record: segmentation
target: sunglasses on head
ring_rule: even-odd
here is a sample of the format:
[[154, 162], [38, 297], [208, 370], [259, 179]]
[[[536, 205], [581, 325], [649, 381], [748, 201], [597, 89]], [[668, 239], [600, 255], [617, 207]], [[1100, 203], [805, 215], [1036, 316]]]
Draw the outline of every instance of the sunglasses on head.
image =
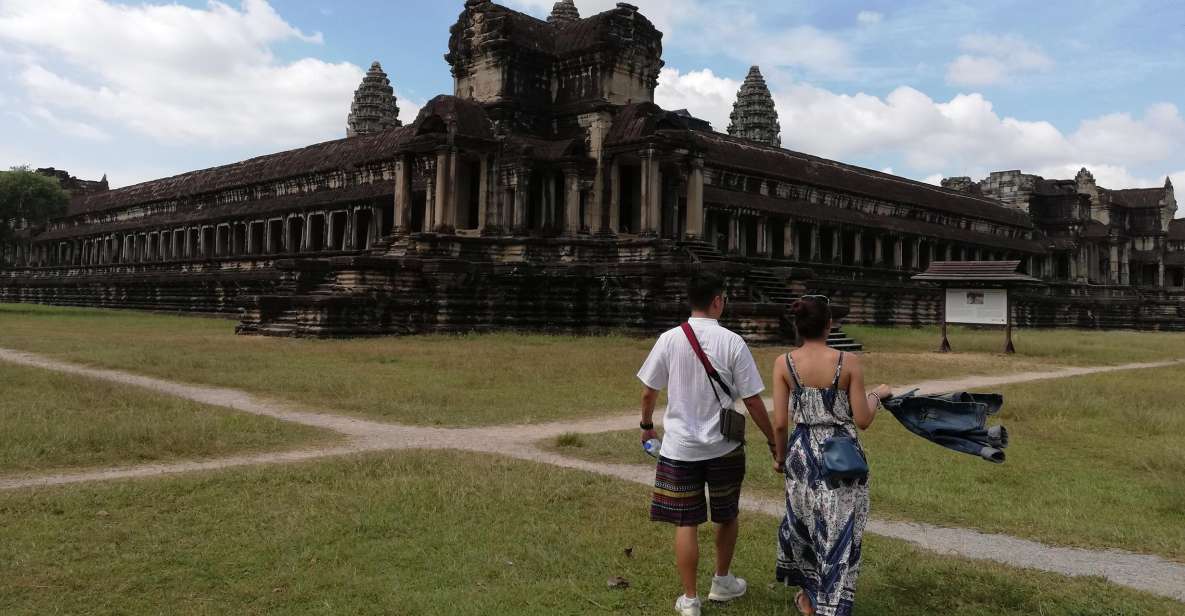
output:
[[831, 301], [829, 297], [822, 295], [804, 295], [800, 299], [806, 300], [810, 300], [822, 303], [826, 305], [829, 305]]

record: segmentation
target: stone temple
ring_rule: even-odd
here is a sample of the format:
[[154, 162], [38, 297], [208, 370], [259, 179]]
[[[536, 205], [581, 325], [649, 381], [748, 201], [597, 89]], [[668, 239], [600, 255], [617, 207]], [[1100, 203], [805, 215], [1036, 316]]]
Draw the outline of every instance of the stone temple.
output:
[[1072, 180], [1047, 179], [1014, 171], [995, 173], [983, 181], [955, 177], [935, 186], [781, 148], [776, 108], [758, 68], [747, 76], [726, 134], [683, 111], [663, 110], [653, 103], [662, 60], [662, 34], [629, 3], [585, 18], [571, 0], [558, 2], [550, 19], [540, 20], [487, 0], [468, 0], [449, 33], [447, 56], [455, 89], [428, 102], [415, 118], [401, 118], [389, 79], [376, 62], [353, 97], [344, 139], [119, 189], [75, 180], [67, 215], [41, 228], [23, 228], [4, 250], [0, 301], [238, 314], [242, 334], [344, 336], [513, 329], [587, 333], [615, 331], [652, 332], [684, 317], [683, 283], [698, 268], [714, 269], [729, 278], [730, 325], [757, 342], [785, 337], [787, 302], [805, 292], [825, 293], [850, 307], [849, 322], [911, 325], [937, 322], [940, 292], [910, 280], [933, 261], [1020, 260], [1025, 271], [1048, 284], [1022, 291], [1014, 301], [1015, 318], [1021, 325], [1185, 329], [1185, 221], [1177, 220], [1173, 186], [1109, 191], [1085, 170]]

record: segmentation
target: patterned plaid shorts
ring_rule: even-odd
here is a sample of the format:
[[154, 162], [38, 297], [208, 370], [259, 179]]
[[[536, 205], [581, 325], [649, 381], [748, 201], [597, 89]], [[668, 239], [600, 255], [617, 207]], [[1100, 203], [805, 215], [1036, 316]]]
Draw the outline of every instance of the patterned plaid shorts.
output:
[[[693, 462], [678, 461], [660, 457], [657, 467], [655, 486], [651, 508], [651, 520], [673, 524], [677, 526], [697, 526], [707, 522], [709, 501], [712, 521], [718, 524], [729, 522], [738, 517], [742, 483], [746, 472], [745, 448], [741, 446], [732, 452], [716, 459]], [[705, 498], [705, 484], [707, 488], [707, 498]]]

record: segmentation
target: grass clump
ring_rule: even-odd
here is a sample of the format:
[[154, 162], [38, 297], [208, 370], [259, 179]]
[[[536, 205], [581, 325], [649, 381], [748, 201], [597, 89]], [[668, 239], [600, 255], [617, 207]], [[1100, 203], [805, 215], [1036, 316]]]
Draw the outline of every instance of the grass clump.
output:
[[563, 449], [577, 449], [584, 448], [586, 445], [585, 439], [583, 435], [574, 433], [566, 433], [556, 437], [555, 442], [556, 447]]

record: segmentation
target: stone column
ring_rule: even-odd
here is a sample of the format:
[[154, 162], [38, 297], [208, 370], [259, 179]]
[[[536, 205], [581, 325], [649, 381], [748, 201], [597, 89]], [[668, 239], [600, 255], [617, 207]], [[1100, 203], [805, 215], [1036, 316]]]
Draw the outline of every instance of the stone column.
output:
[[685, 238], [690, 241], [701, 240], [704, 236], [704, 173], [703, 169], [704, 163], [702, 157], [694, 157], [691, 162], [691, 168], [689, 180], [687, 186], [687, 205]]
[[727, 252], [730, 254], [735, 254], [739, 252], [739, 216], [735, 213], [730, 212], [728, 224], [728, 248]]
[[904, 240], [899, 237], [894, 240], [894, 267], [899, 270], [904, 268], [904, 254], [903, 250], [904, 246]]
[[832, 231], [832, 250], [831, 259], [833, 263], [842, 263], [842, 256], [843, 252], [842, 247], [842, 234], [840, 230], [836, 229]]
[[620, 163], [615, 157], [610, 164], [609, 195], [609, 230], [614, 234], [619, 233], [621, 229], [620, 218], [621, 174]]
[[784, 257], [788, 259], [795, 259], [796, 242], [794, 237], [795, 227], [793, 221], [787, 220], [784, 225], [783, 248]]
[[921, 269], [921, 239], [916, 237], [913, 241], [913, 248], [910, 266], [911, 269], [916, 271]]
[[1117, 244], [1113, 244], [1110, 248], [1110, 273], [1109, 277], [1112, 284], [1121, 284], [1121, 278], [1120, 255], [1119, 253], [1120, 249]]
[[1157, 280], [1157, 284], [1158, 288], [1165, 288], [1165, 275], [1166, 273], [1164, 260], [1162, 255], [1158, 260]]
[[449, 163], [452, 157], [449, 151], [443, 149], [437, 152], [433, 225], [431, 230], [437, 232], [447, 232], [450, 226], [449, 211], [449, 203], [451, 191]]
[[874, 264], [878, 266], [885, 266], [883, 237], [878, 234], [875, 238]]
[[642, 186], [641, 203], [641, 233], [649, 235], [659, 234], [661, 222], [661, 213], [662, 174], [654, 150], [647, 150], [642, 160], [642, 167], [641, 180]]
[[757, 244], [756, 251], [758, 256], [769, 257], [771, 253], [770, 247], [769, 236], [768, 217], [762, 216], [757, 219]]
[[484, 233], [489, 221], [490, 190], [490, 158], [488, 154], [483, 153], [480, 158], [479, 171], [478, 219], [475, 223], [479, 233]]
[[525, 231], [527, 218], [527, 208], [529, 203], [530, 177], [528, 173], [521, 173], [516, 176], [516, 182], [514, 200], [513, 225], [515, 233]]
[[461, 193], [459, 186], [458, 175], [459, 171], [458, 148], [452, 147], [449, 153], [449, 166], [447, 192], [445, 225], [451, 232], [458, 228], [460, 216], [458, 204], [458, 198]]
[[821, 231], [818, 223], [812, 223], [811, 230], [811, 261], [818, 262], [822, 261], [821, 238]]
[[565, 191], [565, 200], [564, 233], [571, 235], [577, 235], [581, 229], [580, 210], [580, 196], [579, 175], [575, 169], [565, 171], [564, 177]]
[[853, 265], [862, 266], [864, 257], [863, 252], [863, 231], [857, 230], [853, 235], [854, 238], [853, 243]]
[[422, 227], [423, 231], [428, 232], [434, 232], [438, 224], [437, 217], [437, 209], [436, 204], [438, 203], [437, 192], [437, 183], [436, 174], [434, 173], [425, 178], [425, 203]]
[[1121, 280], [1120, 284], [1126, 285], [1131, 284], [1130, 267], [1130, 259], [1131, 249], [1130, 244], [1126, 244], [1122, 247], [1121, 266]]
[[412, 190], [411, 173], [412, 162], [410, 156], [402, 156], [396, 162], [396, 182], [394, 200], [394, 217], [393, 224], [397, 232], [405, 232], [410, 229], [411, 221]]

